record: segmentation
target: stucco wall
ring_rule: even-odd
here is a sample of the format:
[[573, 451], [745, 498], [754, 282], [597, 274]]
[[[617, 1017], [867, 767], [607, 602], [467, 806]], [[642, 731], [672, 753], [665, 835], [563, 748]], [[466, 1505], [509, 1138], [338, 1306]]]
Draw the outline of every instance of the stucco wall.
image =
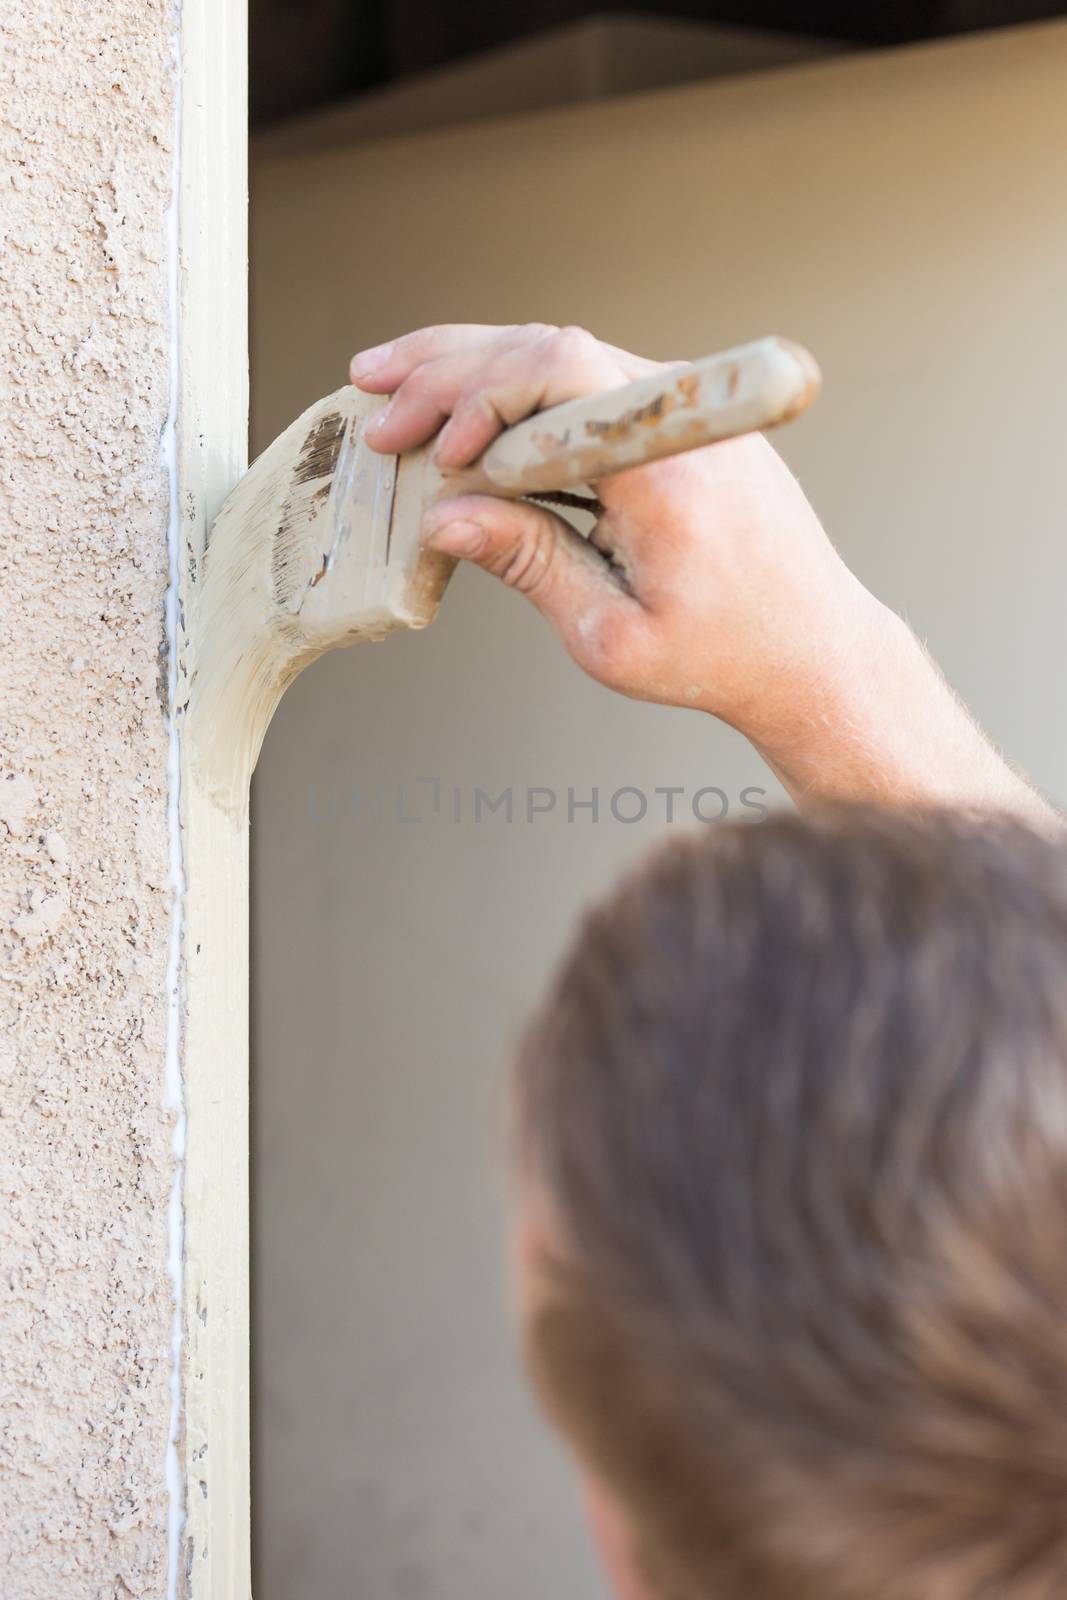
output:
[[0, 45], [11, 68], [0, 111], [3, 247], [0, 253], [0, 517], [0, 1566], [3, 1600], [98, 1600], [165, 1593], [167, 1503], [163, 1470], [169, 1405], [171, 1292], [166, 1273], [170, 1126], [162, 1107], [169, 896], [166, 812], [166, 734], [160, 690], [169, 488], [159, 455], [169, 389], [166, 217], [172, 162], [173, 14], [153, 0], [8, 0], [0, 12]]
[[[695, 714], [621, 701], [581, 677], [531, 608], [480, 573], [460, 571], [432, 629], [323, 659], [288, 692], [265, 744], [254, 796], [254, 1174], [258, 1600], [537, 1600], [602, 1594], [584, 1550], [570, 1478], [534, 1422], [511, 1358], [501, 1270], [503, 1222], [497, 1134], [499, 1082], [517, 1028], [581, 903], [666, 828], [657, 785], [684, 786], [680, 819], [703, 784], [721, 787], [737, 816], [746, 785], [776, 787], [744, 741]], [[575, 320], [620, 343], [663, 357], [702, 353], [772, 329], [807, 341], [823, 363], [826, 390], [812, 413], [777, 437], [851, 564], [889, 602], [905, 610], [995, 738], [1061, 803], [1067, 798], [1063, 711], [1067, 472], [1063, 435], [1067, 25], [1055, 24], [465, 128], [262, 162], [253, 181], [253, 387], [258, 443], [343, 379], [350, 351], [427, 320]], [[610, 795], [626, 784], [650, 797], [647, 820], [631, 826], [611, 817]], [[475, 786], [496, 794], [513, 785], [516, 815], [471, 817]], [[526, 786], [554, 790], [556, 808], [525, 823]], [[584, 802], [598, 786], [602, 810], [566, 816], [568, 787]]]

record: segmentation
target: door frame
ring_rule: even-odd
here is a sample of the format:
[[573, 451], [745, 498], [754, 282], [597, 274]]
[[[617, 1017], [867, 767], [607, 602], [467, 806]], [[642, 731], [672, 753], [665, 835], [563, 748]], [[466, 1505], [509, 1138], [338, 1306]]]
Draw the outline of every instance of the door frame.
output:
[[[225, 811], [199, 787], [179, 713], [181, 843], [184, 896], [182, 943], [183, 1239], [181, 1282], [183, 1421], [178, 1447], [184, 1494], [184, 1521], [169, 1600], [246, 1600], [250, 1593], [248, 999], [248, 816]], [[247, 0], [181, 0], [179, 126], [176, 209], [178, 254], [176, 466], [179, 606], [176, 705], [195, 665], [196, 640], [188, 632], [208, 529], [223, 499], [246, 468], [248, 412], [247, 225]]]

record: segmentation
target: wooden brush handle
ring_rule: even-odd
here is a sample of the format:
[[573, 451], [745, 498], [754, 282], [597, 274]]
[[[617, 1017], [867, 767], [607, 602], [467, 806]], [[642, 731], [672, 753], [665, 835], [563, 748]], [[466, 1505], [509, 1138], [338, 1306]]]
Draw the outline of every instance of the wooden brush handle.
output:
[[786, 339], [767, 337], [688, 365], [665, 369], [617, 389], [581, 398], [540, 412], [503, 433], [471, 468], [444, 477], [440, 497], [469, 493], [488, 493], [507, 497], [570, 488], [700, 446], [787, 422], [805, 409], [819, 391], [821, 381], [817, 363], [804, 348]]

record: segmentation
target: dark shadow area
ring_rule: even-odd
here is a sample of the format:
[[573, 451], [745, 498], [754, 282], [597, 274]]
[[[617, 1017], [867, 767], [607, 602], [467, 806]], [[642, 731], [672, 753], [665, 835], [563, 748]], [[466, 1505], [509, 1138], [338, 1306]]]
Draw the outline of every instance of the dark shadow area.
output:
[[[472, 0], [458, 7], [450, 0], [250, 0], [252, 126], [259, 126], [465, 59], [487, 49], [606, 12], [585, 0]], [[800, 8], [786, 0], [669, 0], [668, 4], [612, 6], [609, 13], [683, 19], [819, 37], [859, 46], [886, 46], [1067, 15], [1065, 0], [897, 0], [878, 6], [857, 6], [853, 0], [811, 0]]]

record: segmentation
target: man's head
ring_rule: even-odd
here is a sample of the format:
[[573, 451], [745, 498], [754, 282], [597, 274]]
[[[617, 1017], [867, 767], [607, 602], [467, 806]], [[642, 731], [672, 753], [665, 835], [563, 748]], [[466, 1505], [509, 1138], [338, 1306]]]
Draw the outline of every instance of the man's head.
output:
[[1042, 1600], [1067, 1592], [1067, 848], [1009, 822], [858, 810], [815, 821], [786, 816], [671, 844], [589, 917], [522, 1052], [518, 1089], [524, 1342], [537, 1389], [586, 1469], [623, 1594], [682, 1600]]

